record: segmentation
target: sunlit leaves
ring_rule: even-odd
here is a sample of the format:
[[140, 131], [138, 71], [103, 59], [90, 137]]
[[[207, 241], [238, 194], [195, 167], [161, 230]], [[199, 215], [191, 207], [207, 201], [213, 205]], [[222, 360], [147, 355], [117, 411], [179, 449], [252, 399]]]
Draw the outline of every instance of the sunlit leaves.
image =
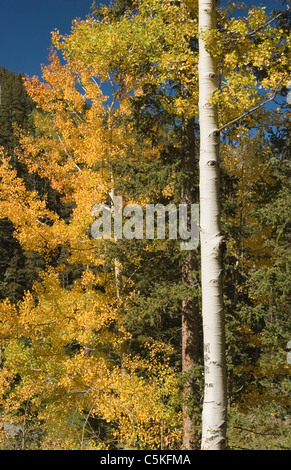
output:
[[[138, 9], [116, 19], [105, 6], [102, 10], [103, 18], [74, 22], [71, 33], [64, 37], [56, 30], [52, 36], [55, 49], [51, 52], [48, 65], [43, 67], [43, 76], [25, 79], [26, 89], [35, 102], [33, 134], [19, 130], [21, 146], [16, 155], [30, 173], [46, 179], [70, 210], [65, 218], [48, 208], [47, 200], [36, 191], [29, 190], [3, 153], [0, 168], [0, 218], [9, 218], [15, 229], [15, 236], [25, 250], [38, 252], [47, 261], [46, 269], [31, 292], [26, 292], [22, 301], [15, 305], [5, 300], [0, 306], [2, 361], [0, 387], [4, 422], [20, 426], [35, 437], [24, 445], [50, 449], [94, 449], [118, 446], [124, 448], [179, 448], [181, 444], [181, 401], [177, 369], [170, 364], [171, 350], [161, 343], [140, 345], [141, 355], [121, 357], [120, 351], [123, 344], [132, 340], [126, 329], [122, 299], [117, 299], [113, 266], [108, 263], [108, 246], [90, 237], [91, 209], [95, 204], [109, 201], [109, 195], [114, 187], [116, 165], [124, 165], [123, 186], [129, 181], [130, 162], [158, 174], [162, 164], [164, 128], [158, 121], [151, 128], [155, 141], [147, 136], [136, 137], [135, 105], [139, 99], [139, 117], [151, 112], [148, 99], [153, 92], [160, 114], [166, 111], [178, 127], [182, 118], [198, 118], [198, 88], [197, 84], [198, 46], [197, 1], [187, 0], [179, 2], [144, 0], [138, 3]], [[290, 80], [290, 39], [283, 27], [279, 29], [269, 19], [264, 8], [253, 8], [232, 17], [235, 5], [219, 10], [219, 29], [208, 38], [210, 48], [217, 59], [219, 88], [212, 98], [218, 105], [221, 127], [242, 116], [240, 120], [227, 129], [227, 138], [245, 142], [238, 149], [228, 148], [223, 155], [224, 169], [237, 180], [235, 212], [226, 217], [226, 222], [240, 236], [228, 238], [228, 249], [236, 264], [234, 273], [243, 273], [246, 282], [236, 287], [240, 295], [245, 290], [254, 265], [263, 273], [273, 249], [264, 242], [271, 232], [270, 227], [259, 227], [253, 213], [256, 183], [264, 189], [273, 183], [267, 161], [253, 158], [246, 135], [256, 123], [268, 127], [286, 119], [283, 110], [265, 110], [261, 105]], [[140, 189], [127, 198], [144, 205], [160, 193], [154, 186]], [[238, 326], [237, 333], [255, 347], [262, 345], [262, 338], [253, 332], [248, 323]], [[171, 309], [162, 294], [153, 293], [148, 311]], [[61, 282], [68, 266], [77, 266], [81, 273], [68, 285]], [[172, 198], [177, 190], [172, 174], [161, 191], [165, 198]], [[134, 311], [134, 322], [143, 322], [142, 293]], [[137, 270], [142, 256], [138, 249], [131, 255], [131, 265]], [[64, 266], [55, 267], [55, 257], [58, 250], [65, 250]], [[267, 301], [272, 292], [256, 289], [257, 300]], [[134, 284], [130, 276], [125, 281], [127, 290], [134, 299]], [[142, 249], [153, 251], [153, 246], [149, 244]], [[169, 293], [169, 285], [160, 292]]]

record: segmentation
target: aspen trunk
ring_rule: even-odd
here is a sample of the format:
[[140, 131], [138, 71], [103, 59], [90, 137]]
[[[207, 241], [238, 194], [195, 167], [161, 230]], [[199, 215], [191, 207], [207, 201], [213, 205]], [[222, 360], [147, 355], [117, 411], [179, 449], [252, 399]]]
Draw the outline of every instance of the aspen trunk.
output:
[[204, 355], [205, 384], [204, 389], [204, 399], [202, 417], [202, 450], [224, 450], [226, 443], [226, 413], [227, 409], [226, 396], [226, 375], [224, 325], [224, 316], [222, 292], [222, 272], [220, 218], [219, 189], [219, 136], [217, 135], [218, 123], [217, 107], [209, 102], [213, 93], [217, 89], [216, 66], [215, 61], [206, 45], [205, 32], [216, 29], [216, 0], [199, 0], [199, 112], [200, 134], [200, 219], [202, 309], [203, 327]]

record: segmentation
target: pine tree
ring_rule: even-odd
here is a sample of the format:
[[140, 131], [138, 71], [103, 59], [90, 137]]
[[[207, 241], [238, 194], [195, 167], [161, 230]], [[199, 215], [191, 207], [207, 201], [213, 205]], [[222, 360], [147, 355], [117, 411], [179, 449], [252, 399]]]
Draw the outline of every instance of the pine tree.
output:
[[[7, 153], [7, 157], [23, 178], [26, 172], [16, 157], [16, 149], [19, 144], [15, 127], [18, 126], [24, 129], [32, 129], [31, 113], [33, 108], [33, 104], [31, 99], [27, 94], [23, 84], [22, 76], [15, 74], [0, 66], [0, 145], [4, 148]], [[22, 272], [25, 257], [21, 248], [13, 236], [13, 227], [10, 221], [6, 219], [2, 219], [0, 237], [1, 255], [0, 281], [1, 285], [1, 298], [9, 297], [15, 301], [19, 301], [24, 292], [25, 288], [31, 285]]]

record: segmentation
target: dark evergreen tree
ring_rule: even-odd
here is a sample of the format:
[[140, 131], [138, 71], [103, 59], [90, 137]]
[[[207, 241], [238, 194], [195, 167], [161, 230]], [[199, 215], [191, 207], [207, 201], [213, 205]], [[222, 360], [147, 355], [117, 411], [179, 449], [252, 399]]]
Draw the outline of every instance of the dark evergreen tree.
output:
[[[15, 129], [16, 126], [28, 130], [32, 128], [31, 115], [33, 107], [32, 100], [28, 96], [23, 85], [21, 75], [17, 75], [0, 66], [0, 144], [4, 149], [12, 165], [20, 172], [21, 177], [23, 174], [23, 166], [19, 164], [15, 152], [17, 145], [17, 139]], [[13, 226], [9, 220], [4, 219], [0, 221], [1, 230], [0, 233], [0, 249], [1, 253], [0, 272], [0, 292], [1, 298], [9, 297], [12, 301], [17, 301], [21, 298], [26, 286], [26, 282], [21, 272], [23, 268], [24, 258], [22, 250], [13, 235]]]
[[[22, 74], [15, 74], [0, 66], [0, 146], [4, 148], [6, 156], [10, 163], [17, 171], [18, 176], [24, 180], [28, 189], [36, 191], [41, 199], [46, 198], [48, 207], [58, 213], [61, 217], [68, 218], [71, 210], [70, 205], [61, 203], [61, 196], [56, 190], [52, 189], [47, 179], [41, 178], [35, 173], [29, 173], [24, 164], [20, 162], [16, 153], [21, 150], [18, 139], [19, 130], [35, 133], [33, 116], [34, 104], [32, 100], [27, 94], [23, 82]], [[29, 290], [34, 282], [38, 277], [38, 271], [44, 267], [44, 261], [37, 253], [25, 253], [13, 235], [14, 230], [12, 223], [7, 219], [1, 219], [0, 224], [0, 250], [1, 254], [0, 267], [0, 299], [8, 298], [15, 303], [22, 298], [24, 291]], [[66, 262], [63, 249], [55, 255], [54, 264]]]
[[32, 123], [31, 114], [34, 106], [32, 100], [27, 94], [23, 85], [22, 74], [17, 75], [9, 71], [2, 67], [0, 67], [0, 146], [3, 146], [10, 156], [13, 157], [13, 151], [17, 143], [17, 137], [14, 132], [14, 126], [18, 126], [26, 130], [32, 129], [33, 124]]
[[[290, 253], [290, 189], [288, 179], [288, 169], [289, 163], [285, 157], [289, 151], [285, 133], [282, 129], [273, 133], [271, 141], [261, 132], [256, 135], [245, 149], [231, 149], [232, 155], [237, 155], [240, 160], [239, 171], [231, 171], [225, 167], [223, 173], [223, 212], [227, 240], [224, 258], [224, 289], [227, 320], [228, 376], [230, 425], [229, 440], [231, 448], [266, 449], [287, 448], [290, 444], [288, 437], [288, 403], [289, 389], [287, 355], [287, 343], [290, 338]], [[244, 179], [243, 170], [244, 164], [246, 172], [253, 172], [253, 179]], [[284, 135], [284, 143], [278, 138]], [[264, 438], [268, 434], [268, 443]]]

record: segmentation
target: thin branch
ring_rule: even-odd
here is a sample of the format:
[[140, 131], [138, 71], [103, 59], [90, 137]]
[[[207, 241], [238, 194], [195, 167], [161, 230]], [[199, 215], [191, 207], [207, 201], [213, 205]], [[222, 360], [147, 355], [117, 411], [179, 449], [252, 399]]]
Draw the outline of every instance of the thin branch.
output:
[[109, 72], [108, 74], [108, 80], [111, 85], [113, 91], [112, 96], [112, 102], [110, 106], [106, 103], [106, 106], [109, 114], [110, 116], [115, 105], [116, 99], [116, 97], [118, 93], [115, 88], [112, 78], [111, 79]]
[[97, 394], [97, 395], [85, 419], [82, 430], [81, 443], [81, 450], [83, 449], [85, 433], [85, 431], [88, 421], [96, 403], [98, 398], [99, 398], [99, 390]]
[[278, 436], [279, 434], [275, 432], [262, 432], [256, 431], [252, 429], [248, 429], [240, 426], [233, 426], [229, 429], [238, 429], [243, 431], [252, 433], [264, 436]]
[[[243, 36], [251, 37], [257, 33], [258, 32], [264, 29], [275, 21], [281, 16], [285, 14], [286, 12], [290, 11], [290, 9], [289, 5], [286, 5], [286, 10], [284, 10], [278, 13], [268, 21], [263, 24], [262, 24], [255, 29], [246, 33], [247, 34]], [[234, 37], [228, 39], [231, 41], [237, 42], [238, 38], [235, 34]], [[227, 32], [227, 31], [224, 27], [222, 31]]]
[[282, 82], [287, 75], [288, 74], [284, 75], [280, 81], [277, 85], [273, 94], [270, 98], [262, 102], [256, 106], [247, 111], [246, 111], [238, 117], [220, 127], [220, 128], [216, 130], [216, 133], [219, 133], [226, 128], [241, 120], [245, 117], [264, 106], [265, 105], [270, 102], [274, 100], [276, 97]]
[[[125, 288], [131, 279], [136, 273], [138, 271], [141, 269], [139, 265], [131, 274], [126, 280], [126, 281], [123, 286], [122, 291], [122, 293], [125, 289]], [[149, 262], [156, 257], [154, 256], [152, 257], [147, 261]]]
[[78, 114], [75, 110], [71, 111], [74, 113], [72, 114], [75, 114], [80, 121], [86, 124], [86, 121], [81, 117], [79, 113]]
[[248, 36], [251, 36], [255, 34], [259, 31], [263, 29], [269, 25], [273, 22], [277, 20], [277, 19], [288, 11], [290, 10], [290, 9], [289, 5], [286, 5], [287, 9], [278, 13], [274, 17], [264, 24], [260, 26], [259, 26], [254, 30], [249, 33], [248, 32]]

